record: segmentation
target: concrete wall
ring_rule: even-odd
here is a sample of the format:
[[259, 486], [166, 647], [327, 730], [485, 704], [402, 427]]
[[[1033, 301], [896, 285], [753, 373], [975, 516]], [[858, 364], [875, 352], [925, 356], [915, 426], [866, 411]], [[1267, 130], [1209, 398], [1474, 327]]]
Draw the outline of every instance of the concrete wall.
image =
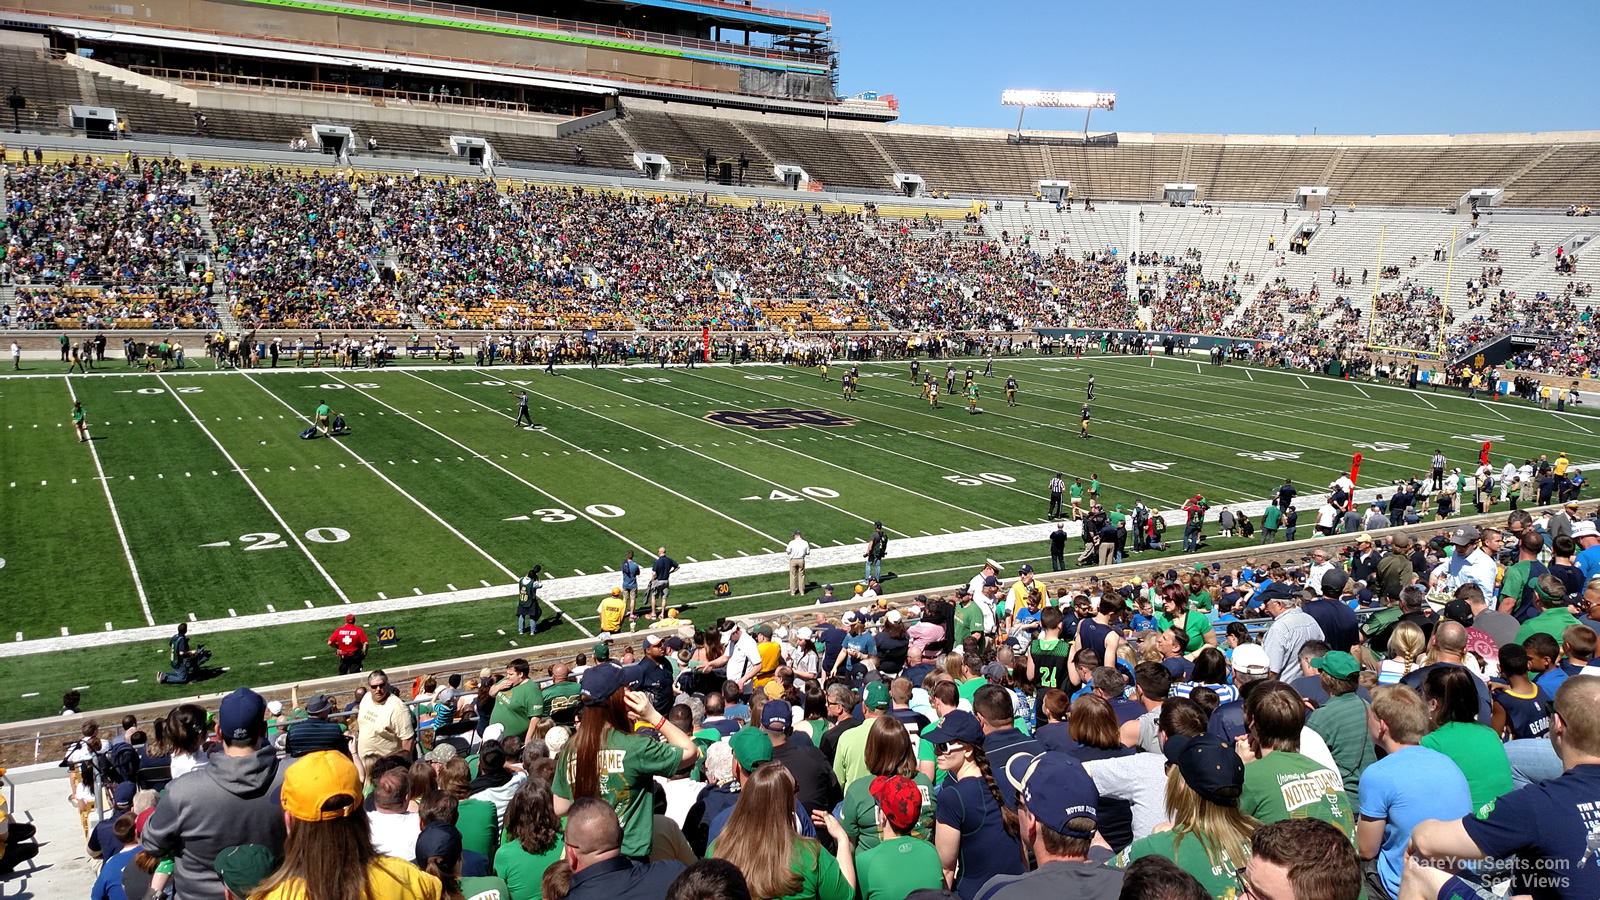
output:
[[446, 108], [387, 100], [381, 105], [368, 98], [335, 99], [300, 93], [271, 93], [245, 89], [206, 88], [193, 90], [202, 109], [222, 109], [266, 113], [292, 117], [313, 122], [321, 120], [366, 121], [410, 125], [479, 134], [504, 133], [555, 138], [560, 124], [569, 120], [556, 117], [519, 114], [488, 115], [454, 107]]

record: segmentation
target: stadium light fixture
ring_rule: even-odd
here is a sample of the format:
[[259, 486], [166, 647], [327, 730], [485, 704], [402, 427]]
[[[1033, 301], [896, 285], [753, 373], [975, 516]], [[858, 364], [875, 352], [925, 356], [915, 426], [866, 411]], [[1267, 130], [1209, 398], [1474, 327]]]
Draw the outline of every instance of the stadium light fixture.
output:
[[1084, 137], [1087, 142], [1088, 120], [1094, 109], [1114, 110], [1117, 95], [1113, 92], [1075, 91], [1053, 91], [1018, 89], [1007, 89], [1002, 92], [1001, 104], [1020, 106], [1017, 133], [1020, 139], [1022, 121], [1027, 107], [1066, 108], [1081, 108], [1086, 110]]

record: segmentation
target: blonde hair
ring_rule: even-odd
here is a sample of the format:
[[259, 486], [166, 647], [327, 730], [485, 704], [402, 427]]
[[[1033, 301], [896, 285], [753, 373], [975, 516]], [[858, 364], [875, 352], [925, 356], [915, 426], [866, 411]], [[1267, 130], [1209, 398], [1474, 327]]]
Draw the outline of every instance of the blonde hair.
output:
[[1373, 716], [1387, 726], [1391, 739], [1402, 745], [1418, 745], [1431, 728], [1431, 719], [1428, 706], [1419, 693], [1411, 688], [1403, 685], [1381, 685], [1371, 692], [1372, 699], [1370, 708]]
[[1169, 768], [1165, 798], [1168, 807], [1172, 812], [1175, 856], [1182, 839], [1191, 836], [1200, 842], [1213, 866], [1222, 865], [1225, 859], [1232, 869], [1242, 871], [1249, 856], [1250, 838], [1261, 823], [1240, 811], [1236, 799], [1226, 804], [1214, 802], [1203, 798], [1186, 783], [1177, 766]]
[[1427, 646], [1427, 641], [1420, 627], [1412, 622], [1399, 622], [1392, 632], [1387, 645], [1389, 658], [1401, 662], [1404, 667], [1402, 678], [1419, 665], [1418, 660], [1422, 657]]

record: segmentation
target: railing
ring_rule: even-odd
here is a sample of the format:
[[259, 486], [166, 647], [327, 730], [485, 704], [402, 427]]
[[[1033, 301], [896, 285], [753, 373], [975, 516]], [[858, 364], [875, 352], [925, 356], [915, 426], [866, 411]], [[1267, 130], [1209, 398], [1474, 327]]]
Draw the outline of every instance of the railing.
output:
[[[691, 50], [739, 55], [776, 60], [817, 62], [819, 55], [768, 47], [746, 46], [729, 42], [679, 36], [643, 30], [614, 27], [565, 19], [523, 14], [424, 0], [339, 0], [344, 5], [390, 10], [411, 15], [445, 15], [454, 18], [548, 31], [557, 31], [612, 40], [626, 40]], [[724, 6], [744, 9], [743, 5], [717, 0], [702, 0], [708, 5]], [[820, 14], [820, 24], [827, 25], [826, 15]]]
[[[693, 91], [709, 96], [724, 95], [760, 98], [765, 100], [824, 105], [842, 109], [848, 105], [838, 100], [818, 100], [752, 91], [729, 91], [696, 85], [669, 83], [656, 80], [629, 77], [618, 72], [593, 72], [523, 65], [508, 62], [419, 53], [402, 54], [407, 59], [463, 65], [462, 77], [481, 77], [492, 79], [495, 73], [479, 71], [476, 67], [487, 66], [544, 76], [557, 75], [592, 81], [622, 82], [640, 86], [641, 92], [649, 89]], [[368, 47], [357, 44], [297, 40], [284, 42], [296, 47], [318, 48], [339, 53], [355, 51], [389, 57], [398, 55], [391, 48]], [[225, 41], [261, 40], [260, 35], [190, 27], [176, 29], [186, 34], [207, 36]], [[74, 21], [102, 23], [114, 27], [129, 24], [123, 19], [100, 16], [74, 15]], [[31, 15], [33, 10], [9, 6], [0, 6], [0, 13]], [[218, 52], [226, 50], [219, 43]]]
[[331, 82], [320, 82], [238, 75], [200, 70], [131, 65], [126, 67], [129, 71], [163, 80], [189, 84], [223, 85], [262, 92], [287, 91], [334, 95], [342, 97], [389, 100], [434, 106], [463, 106], [510, 113], [537, 114], [524, 102], [391, 89], [365, 87]]
[[[483, 21], [493, 21], [604, 36], [710, 49], [722, 49], [728, 43], [578, 22], [573, 20], [515, 13], [478, 7], [421, 0], [339, 0], [347, 4], [400, 10], [435, 13]], [[826, 27], [831, 24], [829, 15], [825, 11], [759, 5], [733, 0], [691, 0], [698, 5], [729, 10], [742, 14], [766, 14], [810, 21]], [[807, 54], [771, 49], [771, 53], [803, 58]], [[751, 50], [770, 48], [747, 48]]]

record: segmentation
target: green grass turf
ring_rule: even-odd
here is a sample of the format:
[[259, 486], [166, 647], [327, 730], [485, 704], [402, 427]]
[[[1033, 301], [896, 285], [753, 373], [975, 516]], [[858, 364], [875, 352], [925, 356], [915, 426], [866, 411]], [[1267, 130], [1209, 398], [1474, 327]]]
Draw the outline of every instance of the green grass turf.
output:
[[[902, 362], [863, 365], [859, 401], [842, 401], [837, 362], [824, 383], [816, 370], [770, 366], [569, 368], [553, 379], [537, 369], [399, 366], [385, 370], [136, 375], [0, 379], [0, 620], [27, 640], [194, 620], [199, 635], [210, 620], [509, 583], [536, 563], [552, 577], [609, 571], [631, 547], [643, 563], [663, 544], [679, 562], [739, 558], [778, 550], [796, 527], [819, 547], [855, 544], [881, 519], [895, 540], [1043, 522], [1045, 484], [1053, 472], [1101, 477], [1103, 501], [1130, 506], [1137, 497], [1170, 509], [1197, 492], [1219, 505], [1264, 499], [1286, 475], [1314, 494], [1364, 453], [1361, 483], [1369, 487], [1425, 470], [1435, 446], [1469, 471], [1483, 439], [1494, 440], [1494, 463], [1566, 450], [1575, 460], [1600, 459], [1600, 420], [1584, 411], [1561, 417], [1514, 402], [1486, 403], [1449, 392], [1408, 392], [1376, 384], [1157, 357], [998, 359], [995, 379], [979, 378], [983, 415], [969, 416], [960, 397], [930, 411]], [[93, 706], [165, 696], [150, 680], [165, 646], [146, 642], [0, 659], [17, 693], [38, 694], [6, 705], [13, 718], [52, 711], [61, 691], [88, 682]], [[339, 610], [328, 609], [329, 621], [208, 634], [203, 639], [232, 670], [215, 685], [282, 681], [332, 672], [322, 644]], [[363, 618], [401, 628], [404, 640], [378, 658], [414, 662], [506, 648], [503, 598]], [[706, 420], [711, 410], [820, 409], [852, 420], [845, 426], [755, 430]], [[737, 578], [718, 615], [789, 605], [781, 574]], [[324, 397], [349, 419], [354, 433], [341, 440], [299, 441], [303, 419]], [[984, 551], [895, 558], [909, 573], [970, 566]], [[1092, 440], [1079, 440], [1077, 422], [1088, 372], [1097, 375]], [[522, 383], [542, 432], [514, 429], [511, 390]], [[75, 444], [67, 413], [73, 395], [84, 401], [96, 441]], [[962, 572], [909, 576], [894, 589], [952, 583]], [[105, 494], [108, 488], [139, 575], [137, 587]], [[1019, 407], [1007, 408], [1001, 387], [1007, 373], [1020, 379]], [[1003, 547], [992, 554], [1007, 559], [1045, 552], [1042, 544]], [[566, 602], [583, 627], [593, 629], [592, 601]], [[64, 365], [32, 362], [25, 374], [60, 374]], [[858, 578], [854, 567], [838, 567], [823, 578]], [[923, 360], [922, 370], [943, 377], [944, 362]], [[582, 636], [565, 622], [548, 639]], [[709, 584], [678, 589], [705, 596]]]
[[[189, 687], [157, 685], [155, 672], [166, 667], [167, 641], [145, 641], [30, 656], [0, 658], [0, 677], [25, 689], [6, 700], [9, 719], [50, 716], [58, 711], [61, 694], [71, 689], [81, 690], [86, 708], [100, 708], [230, 690], [236, 687], [286, 683], [337, 675], [337, 661], [325, 642], [337, 622], [278, 625], [265, 635], [260, 631], [194, 632], [195, 642], [215, 652], [212, 666], [228, 666], [228, 672]], [[514, 599], [507, 598], [439, 606], [360, 618], [359, 623], [373, 638], [379, 626], [395, 628], [400, 641], [391, 649], [372, 648], [366, 668], [405, 665], [584, 638], [576, 626], [549, 616], [536, 637], [518, 637], [513, 617]], [[738, 579], [733, 597], [713, 598], [708, 583], [674, 588], [671, 601], [693, 623], [804, 604], [820, 595], [820, 585], [833, 581], [839, 596], [850, 597], [861, 567], [852, 565], [808, 569], [809, 593], [802, 599], [788, 594], [786, 572]], [[1048, 547], [1042, 544], [888, 560], [884, 570], [897, 575], [884, 583], [895, 592], [937, 587], [965, 580], [992, 555], [1010, 571], [1025, 562], [1048, 569]], [[597, 630], [596, 600], [566, 601], [562, 608], [591, 631]], [[1206, 549], [1227, 549], [1250, 541], [1210, 537]], [[1152, 569], [1168, 566], [1170, 554], [1150, 554]], [[855, 604], [839, 603], [825, 607], [834, 614]], [[1076, 543], [1069, 544], [1069, 565], [1076, 554]], [[619, 645], [631, 642], [625, 633], [618, 636]]]

